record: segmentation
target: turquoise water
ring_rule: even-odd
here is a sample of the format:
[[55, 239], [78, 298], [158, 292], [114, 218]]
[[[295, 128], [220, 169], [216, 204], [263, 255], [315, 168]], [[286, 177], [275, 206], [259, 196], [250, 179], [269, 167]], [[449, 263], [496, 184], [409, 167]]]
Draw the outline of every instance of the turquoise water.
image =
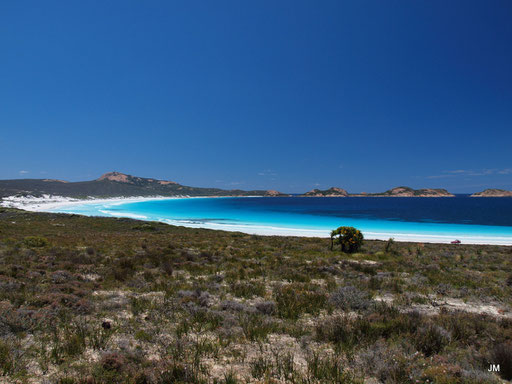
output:
[[146, 200], [142, 201], [111, 201], [80, 203], [53, 209], [53, 211], [99, 216], [129, 217], [146, 220], [160, 221], [176, 225], [237, 231], [256, 234], [273, 235], [329, 236], [329, 231], [341, 225], [354, 226], [362, 230], [366, 238], [420, 241], [447, 242], [458, 239], [465, 243], [500, 244], [512, 245], [512, 199], [472, 198], [462, 196], [454, 198], [304, 198], [297, 197], [279, 198], [195, 198]]

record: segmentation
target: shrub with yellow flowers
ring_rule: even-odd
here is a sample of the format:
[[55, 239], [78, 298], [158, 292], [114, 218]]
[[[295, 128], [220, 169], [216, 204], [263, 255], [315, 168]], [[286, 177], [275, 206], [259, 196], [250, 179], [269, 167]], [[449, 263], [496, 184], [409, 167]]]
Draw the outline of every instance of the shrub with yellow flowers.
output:
[[331, 231], [331, 250], [333, 250], [335, 243], [340, 244], [341, 251], [347, 253], [353, 253], [359, 251], [362, 245], [364, 237], [360, 230], [353, 227], [342, 226], [335, 230]]

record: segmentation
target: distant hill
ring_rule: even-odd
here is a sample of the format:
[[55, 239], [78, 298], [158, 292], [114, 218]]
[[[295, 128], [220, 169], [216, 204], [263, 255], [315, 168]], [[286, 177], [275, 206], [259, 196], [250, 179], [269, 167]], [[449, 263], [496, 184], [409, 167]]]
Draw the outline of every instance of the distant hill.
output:
[[484, 191], [472, 194], [471, 197], [512, 197], [512, 191], [505, 190], [501, 189], [486, 189]]
[[401, 186], [400, 187], [396, 187], [381, 193], [366, 194], [355, 194], [350, 196], [367, 197], [454, 197], [454, 195], [450, 193], [445, 189], [414, 189], [409, 187]]
[[348, 195], [347, 191], [343, 189], [335, 187], [331, 187], [330, 189], [324, 190], [314, 189], [299, 196], [308, 197], [347, 197]]
[[238, 190], [226, 190], [215, 188], [204, 188], [185, 186], [173, 181], [169, 181], [138, 177], [117, 172], [109, 172], [95, 180], [78, 182], [69, 182], [51, 179], [26, 179], [0, 180], [0, 197], [19, 195], [25, 195], [40, 196], [45, 194], [79, 198], [94, 197], [147, 196], [270, 196], [288, 196], [277, 191], [271, 190], [254, 190], [250, 191]]

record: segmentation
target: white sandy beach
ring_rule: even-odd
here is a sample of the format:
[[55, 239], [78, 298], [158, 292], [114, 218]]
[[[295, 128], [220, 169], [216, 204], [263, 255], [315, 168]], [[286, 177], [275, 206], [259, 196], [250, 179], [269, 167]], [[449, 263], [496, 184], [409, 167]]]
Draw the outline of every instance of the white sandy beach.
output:
[[27, 196], [12, 196], [3, 198], [0, 202], [0, 206], [11, 208], [16, 208], [35, 212], [39, 211], [41, 212], [57, 210], [60, 208], [89, 204], [100, 204], [104, 203], [113, 204], [121, 204], [131, 202], [138, 202], [145, 201], [184, 198], [188, 198], [188, 196], [172, 197], [156, 196], [124, 197], [108, 198], [102, 199], [94, 198], [80, 199], [60, 196], [42, 195], [41, 197]]
[[[163, 219], [159, 221], [172, 225], [181, 226], [192, 228], [205, 228], [215, 230], [221, 230], [237, 232], [241, 232], [249, 234], [269, 236], [284, 236], [315, 237], [328, 238], [330, 231], [315, 229], [293, 228], [270, 226], [266, 226], [235, 224], [222, 224], [206, 222], [200, 222]], [[408, 234], [388, 232], [375, 232], [363, 231], [365, 239], [386, 241], [392, 237], [395, 241], [406, 242], [433, 243], [451, 243], [454, 239], [453, 235], [448, 236], [439, 235], [417, 234]], [[459, 236], [457, 237], [463, 244], [498, 245], [512, 245], [512, 239], [506, 237], [470, 236]]]

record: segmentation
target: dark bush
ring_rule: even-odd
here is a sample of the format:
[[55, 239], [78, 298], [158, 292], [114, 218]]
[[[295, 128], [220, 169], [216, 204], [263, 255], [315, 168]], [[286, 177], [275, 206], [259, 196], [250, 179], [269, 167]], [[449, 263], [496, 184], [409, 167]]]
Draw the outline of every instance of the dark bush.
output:
[[414, 339], [416, 347], [419, 351], [421, 351], [427, 356], [431, 356], [436, 354], [440, 352], [444, 347], [450, 343], [451, 339], [451, 334], [445, 329], [437, 325], [430, 324], [425, 327], [420, 328], [416, 333]]
[[108, 371], [115, 371], [119, 372], [123, 370], [127, 363], [126, 358], [122, 355], [118, 353], [109, 353], [104, 355], [101, 359], [101, 364], [102, 368]]
[[164, 261], [161, 266], [162, 270], [169, 276], [172, 276], [173, 272], [173, 267], [171, 262], [169, 261]]
[[138, 225], [132, 227], [133, 230], [144, 231], [152, 232], [157, 231], [157, 227], [151, 224], [145, 223], [144, 224]]
[[385, 252], [389, 253], [394, 251], [394, 246], [395, 242], [393, 238], [389, 238], [387, 242], [386, 241]]
[[512, 380], [512, 342], [508, 341], [497, 345], [493, 348], [491, 355], [491, 364], [500, 364], [500, 374], [502, 378], [508, 380]]
[[119, 259], [112, 272], [115, 279], [122, 282], [127, 280], [128, 278], [133, 276], [135, 272], [135, 265], [132, 259], [127, 257], [123, 257]]
[[261, 313], [267, 315], [274, 315], [277, 311], [276, 307], [276, 303], [272, 301], [263, 301], [265, 302], [260, 302], [256, 304], [256, 309]]
[[249, 311], [251, 307], [248, 306], [242, 303], [230, 300], [226, 300], [222, 302], [221, 302], [220, 306], [223, 311], [238, 312], [242, 312]]

